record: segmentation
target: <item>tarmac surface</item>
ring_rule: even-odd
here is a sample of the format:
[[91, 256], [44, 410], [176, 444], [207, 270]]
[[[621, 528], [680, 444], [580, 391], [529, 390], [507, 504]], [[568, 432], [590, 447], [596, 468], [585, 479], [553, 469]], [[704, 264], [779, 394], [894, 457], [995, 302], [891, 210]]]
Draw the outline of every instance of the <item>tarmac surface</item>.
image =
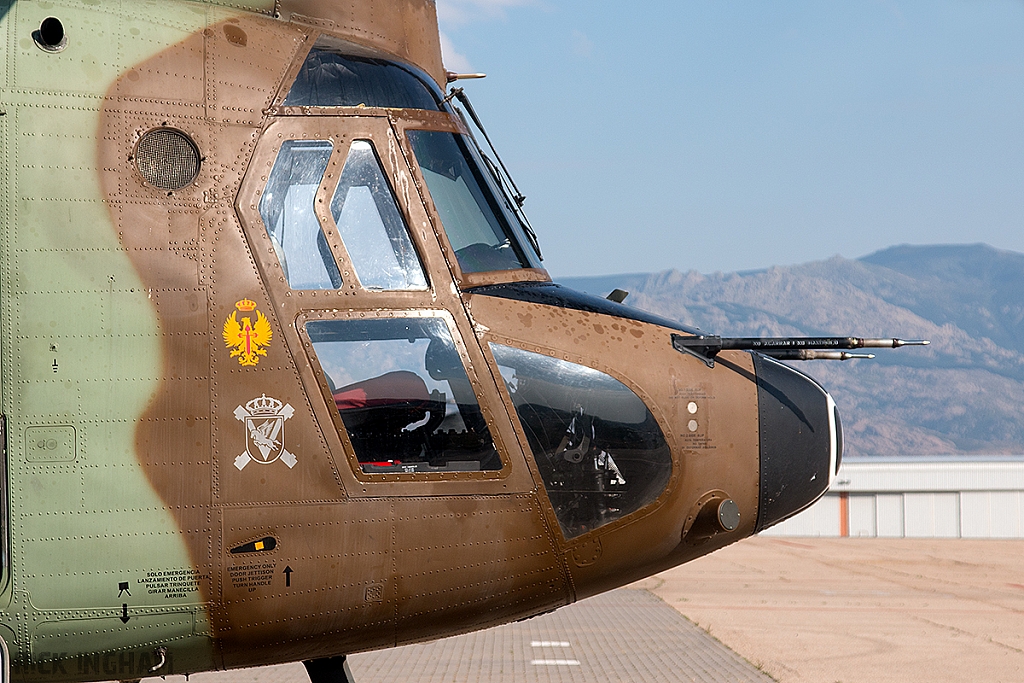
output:
[[782, 683], [801, 682], [844, 683], [963, 682], [1024, 682], [1024, 540], [803, 538], [760, 537], [749, 539], [640, 583]]
[[[585, 600], [543, 616], [479, 632], [429, 643], [349, 656], [348, 661], [356, 683], [590, 683], [598, 681], [612, 683], [771, 683], [772, 679], [706, 633], [648, 590], [624, 588]], [[302, 664], [191, 676], [192, 683], [309, 683]]]
[[[1024, 540], [908, 539], [819, 539], [764, 537], [749, 539], [652, 578], [527, 621], [431, 643], [351, 656], [349, 660], [356, 683], [623, 682], [718, 682], [843, 683], [1024, 681]], [[193, 675], [193, 683], [309, 683], [301, 663], [281, 666]]]

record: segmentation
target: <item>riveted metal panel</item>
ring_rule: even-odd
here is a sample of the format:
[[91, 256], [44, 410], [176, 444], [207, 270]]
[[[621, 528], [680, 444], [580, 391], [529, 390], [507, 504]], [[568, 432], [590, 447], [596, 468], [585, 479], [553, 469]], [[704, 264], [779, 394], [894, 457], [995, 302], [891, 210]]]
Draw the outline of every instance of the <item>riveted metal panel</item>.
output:
[[[673, 454], [673, 473], [668, 485], [656, 501], [642, 509], [561, 546], [567, 557], [575, 558], [570, 566], [574, 580], [587, 587], [581, 597], [628, 581], [641, 566], [666, 567], [721, 547], [733, 533], [738, 537], [751, 533], [758, 510], [758, 423], [756, 417], [756, 388], [750, 354], [730, 352], [722, 357], [714, 370], [672, 349], [671, 329], [590, 312], [474, 294], [470, 299], [470, 311], [482, 340], [516, 347], [594, 368], [622, 382], [641, 398], [658, 421]], [[711, 493], [734, 499], [742, 514], [737, 530], [692, 544], [683, 543], [684, 533], [699, 510], [693, 507]], [[558, 524], [548, 506], [549, 524], [557, 530]], [[649, 539], [641, 543], [636, 533]], [[491, 372], [500, 377], [496, 365]]]
[[[281, 658], [284, 652], [291, 660], [307, 658], [323, 646], [317, 639], [326, 638], [339, 653], [363, 647], [382, 647], [394, 644], [395, 602], [391, 540], [393, 506], [388, 500], [369, 500], [359, 504], [337, 503], [308, 506], [279, 505], [226, 507], [222, 516], [224, 572], [221, 579], [224, 610], [220, 631], [227, 665], [252, 665]], [[271, 536], [277, 540], [273, 551], [231, 555], [230, 549], [254, 538]]]
[[337, 2], [333, 0], [280, 0], [279, 6], [282, 17], [316, 26], [341, 37], [384, 50], [427, 71], [440, 86], [446, 83], [442, 61], [434, 0], [365, 0], [361, 2]]
[[[0, 0], [0, 37], [6, 38], [6, 44], [10, 45], [10, 34], [13, 30], [12, 14], [11, 11], [15, 0]], [[9, 78], [11, 71], [9, 64], [10, 58], [10, 50], [4, 50], [4, 54], [0, 58], [0, 88], [10, 87]]]
[[548, 532], [537, 496], [474, 498], [452, 496], [405, 500], [395, 506], [394, 541], [395, 580], [400, 598], [397, 608], [398, 644], [492, 626], [524, 614], [537, 614], [567, 603], [570, 596], [559, 553]]
[[[117, 76], [123, 66], [119, 58], [119, 46], [121, 41], [119, 16], [106, 5], [90, 6], [72, 2], [54, 3], [18, 2], [15, 11], [16, 17], [14, 34], [9, 46], [13, 53], [14, 69], [14, 87], [24, 91], [74, 94], [98, 104], [97, 98]], [[41, 50], [32, 39], [32, 32], [38, 29], [42, 21], [52, 15], [62, 22], [68, 43], [67, 48], [57, 53]]]
[[[148, 577], [168, 571], [194, 571], [179, 530], [199, 523], [180, 524], [152, 487], [139, 455], [146, 447], [136, 441], [136, 423], [161, 379], [161, 326], [151, 301], [162, 293], [146, 289], [121, 245], [100, 180], [100, 154], [106, 138], [100, 124], [103, 99], [112, 83], [140, 56], [152, 54], [205, 25], [206, 8], [199, 14], [177, 3], [18, 3], [3, 19], [3, 33], [9, 40], [4, 63], [2, 118], [4, 232], [0, 289], [3, 299], [3, 401], [9, 424], [11, 505], [15, 521], [11, 539], [13, 576], [4, 620], [15, 629], [16, 664], [24, 674], [44, 678], [59, 672], [28, 657], [42, 654], [44, 623], [105, 617], [140, 643], [162, 638], [173, 640], [181, 662], [192, 657], [192, 667], [213, 665], [199, 580], [180, 593], [149, 592]], [[68, 47], [60, 53], [45, 53], [32, 42], [31, 34], [44, 16], [58, 16], [68, 33]], [[86, 633], [70, 629], [64, 647], [88, 649]], [[74, 447], [54, 457], [47, 445], [73, 433]], [[186, 604], [189, 624], [184, 630], [165, 607]], [[129, 611], [127, 626], [116, 616], [126, 604]], [[130, 596], [118, 589], [121, 583], [131, 586]]]

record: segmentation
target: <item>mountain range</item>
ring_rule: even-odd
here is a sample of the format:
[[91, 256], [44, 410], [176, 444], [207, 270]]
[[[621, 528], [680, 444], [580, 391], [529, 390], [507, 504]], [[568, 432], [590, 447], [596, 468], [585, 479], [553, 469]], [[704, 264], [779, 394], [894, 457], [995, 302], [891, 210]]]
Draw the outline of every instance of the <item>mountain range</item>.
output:
[[810, 361], [793, 364], [816, 379], [833, 394], [843, 416], [847, 455], [883, 455], [1024, 454], [1024, 254], [975, 245], [896, 246], [853, 260], [840, 257], [798, 265], [743, 272], [706, 274], [675, 270], [648, 274], [556, 279], [564, 285], [602, 296], [616, 288], [631, 292], [625, 303], [724, 336], [858, 336], [931, 340], [931, 346], [878, 351], [874, 360]]

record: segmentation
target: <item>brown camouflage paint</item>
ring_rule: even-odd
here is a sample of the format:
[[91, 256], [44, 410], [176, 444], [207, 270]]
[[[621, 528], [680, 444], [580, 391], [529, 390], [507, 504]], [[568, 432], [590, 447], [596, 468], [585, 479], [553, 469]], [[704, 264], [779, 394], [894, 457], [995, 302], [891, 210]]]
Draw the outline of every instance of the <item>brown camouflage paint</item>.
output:
[[[104, 190], [121, 243], [139, 272], [158, 316], [164, 356], [162, 382], [136, 429], [137, 454], [150, 480], [178, 521], [200, 575], [223, 667], [248, 666], [354, 652], [473, 630], [542, 612], [690, 559], [751, 533], [756, 516], [758, 459], [756, 396], [748, 354], [724, 354], [740, 371], [721, 363], [713, 370], [673, 350], [666, 329], [600, 315], [483, 297], [461, 297], [453, 283], [477, 284], [512, 279], [548, 279], [543, 270], [461, 277], [400, 136], [407, 127], [460, 130], [446, 114], [349, 109], [331, 117], [278, 110], [281, 88], [320, 29], [397, 54], [442, 77], [432, 2], [410, 1], [413, 11], [394, 15], [390, 26], [357, 3], [281, 3], [290, 23], [250, 14], [212, 26], [124, 73], [105, 99], [99, 155]], [[396, 312], [444, 311], [461, 334], [460, 349], [507, 468], [498, 473], [428, 475], [414, 480], [360, 472], [318, 374], [300, 323], [305, 320], [392, 315]], [[569, 543], [564, 542], [503, 392], [487, 341], [516, 345], [597, 368], [625, 382], [650, 405], [673, 449], [674, 470], [670, 485], [652, 506]], [[359, 288], [337, 235], [329, 234], [346, 281], [341, 291], [293, 292], [286, 287], [255, 206], [282, 138], [301, 136], [332, 140], [336, 147], [321, 198], [332, 190], [351, 139], [373, 139], [397, 192], [433, 287], [418, 293], [365, 292]], [[135, 170], [132, 154], [141, 133], [161, 125], [182, 130], [195, 140], [205, 160], [195, 184], [173, 194], [147, 186]], [[245, 448], [245, 428], [233, 413], [264, 393], [294, 407], [284, 444], [298, 459], [293, 469], [280, 462], [237, 469], [233, 461]], [[220, 338], [224, 322], [245, 298], [272, 323], [273, 337], [256, 366], [241, 366]], [[744, 520], [735, 531], [692, 543], [682, 540], [701, 503], [721, 494], [737, 500]], [[685, 429], [684, 404], [698, 400], [706, 426], [699, 439]], [[271, 535], [278, 543], [272, 551], [239, 556], [229, 549]]]

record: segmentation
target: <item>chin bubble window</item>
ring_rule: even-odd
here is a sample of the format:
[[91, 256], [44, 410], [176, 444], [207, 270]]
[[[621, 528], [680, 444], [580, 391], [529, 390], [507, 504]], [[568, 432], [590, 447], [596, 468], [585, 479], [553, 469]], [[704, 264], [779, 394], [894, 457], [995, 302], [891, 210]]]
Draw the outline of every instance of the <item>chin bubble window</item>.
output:
[[361, 320], [307, 321], [306, 330], [328, 382], [334, 406], [339, 413], [362, 470], [368, 473], [408, 473], [501, 470], [502, 464], [449, 329], [442, 317]]
[[490, 344], [564, 535], [573, 538], [634, 512], [654, 501], [666, 487], [671, 475], [671, 454], [662, 432], [651, 412], [635, 393], [613, 377], [591, 368], [540, 354], [496, 344]]

